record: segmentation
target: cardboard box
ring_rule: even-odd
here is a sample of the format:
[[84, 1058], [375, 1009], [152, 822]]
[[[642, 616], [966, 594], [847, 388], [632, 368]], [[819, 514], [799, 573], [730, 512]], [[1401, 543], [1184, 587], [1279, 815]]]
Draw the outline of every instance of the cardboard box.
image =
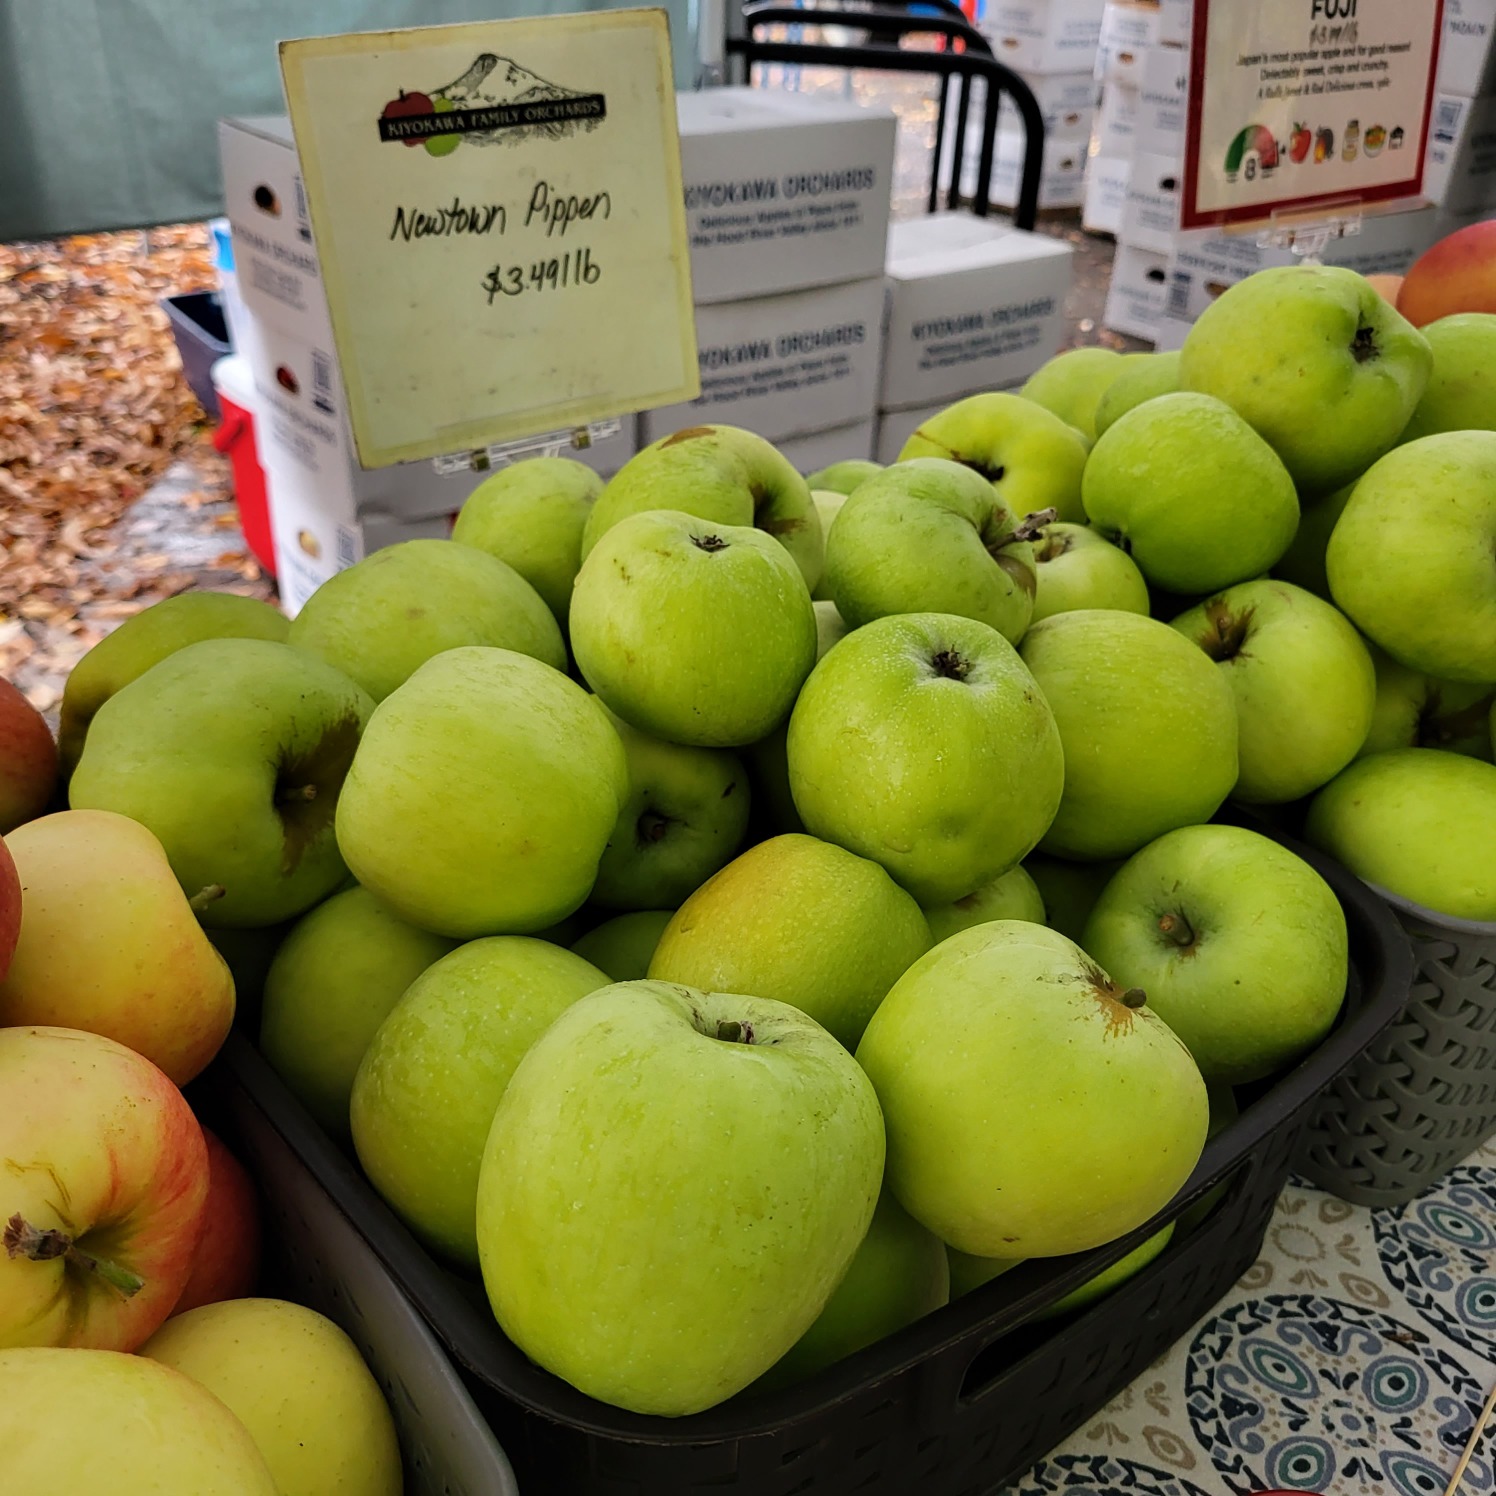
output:
[[877, 278], [824, 288], [697, 307], [697, 333], [702, 392], [696, 400], [643, 413], [641, 437], [645, 444], [684, 427], [706, 423], [727, 423], [751, 429], [772, 442], [855, 423], [873, 414], [880, 364], [884, 291], [881, 273]]
[[1050, 74], [1071, 73], [1093, 67], [1100, 32], [1105, 0], [1019, 0], [1015, 3], [997, 0], [989, 5], [980, 27], [990, 40], [996, 57], [1008, 66], [1026, 73]]
[[1169, 255], [1127, 244], [1120, 244], [1115, 255], [1102, 321], [1106, 328], [1145, 340], [1153, 340], [1165, 307], [1170, 265]]
[[803, 95], [731, 86], [677, 95], [677, 104], [694, 298], [698, 305], [728, 302], [881, 275], [888, 219], [896, 129], [894, 114], [821, 95]]
[[1160, 27], [1160, 8], [1157, 0], [1107, 0], [1100, 30], [1096, 58], [1096, 77], [1105, 85], [1124, 82], [1135, 88], [1140, 86], [1147, 51], [1158, 44]]
[[1098, 155], [1119, 157], [1128, 155], [1136, 149], [1135, 140], [1141, 106], [1141, 91], [1126, 83], [1111, 83], [1104, 86], [1092, 136], [1092, 142]]
[[1185, 141], [1189, 60], [1188, 53], [1180, 48], [1161, 45], [1150, 49], [1144, 63], [1140, 88], [1139, 112], [1134, 143], [1135, 150], [1171, 159], [1182, 164]]
[[[1090, 137], [1097, 104], [1098, 91], [1093, 72], [1088, 70], [1045, 75], [1035, 73], [1023, 75], [1023, 80], [1033, 93], [1043, 118], [1047, 138], [1084, 141]], [[1005, 93], [1000, 104], [999, 129], [1014, 134], [1022, 134], [1022, 117], [1016, 106]]]
[[1166, 256], [1172, 251], [1179, 224], [1181, 176], [1179, 165], [1170, 157], [1139, 153], [1133, 160], [1118, 233], [1119, 241]]
[[1436, 85], [1440, 92], [1467, 97], [1496, 93], [1496, 48], [1492, 44], [1496, 28], [1496, 0], [1444, 0], [1442, 37]]
[[1191, 43], [1193, 8], [1194, 0], [1160, 0], [1160, 12], [1158, 40], [1161, 45], [1188, 49]]
[[1085, 169], [1082, 218], [1084, 228], [1089, 231], [1116, 234], [1120, 227], [1131, 169], [1131, 158], [1113, 157], [1096, 154], [1090, 156]]
[[1166, 301], [1165, 312], [1157, 322], [1154, 335], [1154, 351], [1160, 352], [1180, 350], [1193, 324], [1190, 320], [1171, 315], [1168, 310]]
[[1441, 93], [1435, 97], [1425, 169], [1423, 195], [1452, 214], [1465, 215], [1486, 208], [1496, 208], [1496, 95], [1473, 98]]
[[1063, 338], [1064, 303], [1072, 282], [1072, 247], [1048, 235], [1023, 232], [1001, 222], [964, 213], [944, 213], [893, 224], [890, 234], [887, 265], [887, 310], [879, 405], [885, 409], [924, 406], [935, 400], [949, 401], [977, 390], [1000, 388], [1024, 381], [1059, 346]]
[[803, 474], [807, 475], [840, 461], [872, 458], [876, 429], [874, 416], [870, 415], [860, 421], [826, 431], [779, 441], [777, 445], [781, 453]]
[[[1043, 146], [1039, 199], [1040, 209], [1069, 208], [1078, 207], [1083, 197], [1087, 150], [1086, 142], [1047, 138]], [[1017, 205], [1027, 142], [1023, 136], [998, 133], [991, 184], [990, 201], [999, 206], [1011, 208]], [[971, 164], [971, 191], [975, 188], [977, 158], [974, 152], [968, 158]]]
[[897, 411], [879, 411], [877, 419], [877, 430], [874, 459], [886, 465], [896, 462], [905, 443], [925, 420], [933, 417], [947, 408], [951, 401], [940, 401], [925, 406]]

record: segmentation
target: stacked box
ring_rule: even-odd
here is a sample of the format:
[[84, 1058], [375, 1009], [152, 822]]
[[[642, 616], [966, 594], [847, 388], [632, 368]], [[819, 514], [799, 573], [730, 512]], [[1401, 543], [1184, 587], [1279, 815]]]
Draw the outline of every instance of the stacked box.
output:
[[1143, 106], [1142, 95], [1147, 62], [1159, 45], [1164, 23], [1160, 0], [1108, 0], [1103, 16], [1095, 64], [1100, 103], [1089, 149], [1090, 156], [1083, 199], [1083, 221], [1088, 230], [1121, 236], [1127, 188]]

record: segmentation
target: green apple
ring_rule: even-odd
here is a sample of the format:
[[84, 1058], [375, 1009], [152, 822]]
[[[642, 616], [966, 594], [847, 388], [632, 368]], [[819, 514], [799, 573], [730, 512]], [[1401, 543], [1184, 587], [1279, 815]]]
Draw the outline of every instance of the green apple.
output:
[[471, 941], [434, 963], [412, 983], [377, 1030], [356, 1072], [349, 1111], [353, 1142], [361, 1165], [376, 1189], [415, 1233], [449, 1259], [477, 1268], [476, 1206], [479, 1170], [493, 1114], [520, 1060], [550, 1024], [575, 1002], [609, 984], [609, 977], [578, 955], [540, 939], [502, 936]]
[[475, 646], [446, 652], [429, 661], [376, 709], [338, 803], [336, 828], [339, 847], [358, 880], [408, 922], [454, 938], [539, 932], [570, 914], [586, 900], [629, 790], [625, 751], [601, 706], [575, 683], [527, 655]]
[[1036, 569], [1036, 591], [1031, 623], [1058, 613], [1088, 609], [1113, 609], [1147, 615], [1149, 611], [1148, 586], [1136, 563], [1125, 551], [1088, 526], [1057, 522], [1043, 526], [1033, 548]]
[[1335, 601], [1363, 633], [1407, 667], [1444, 679], [1482, 683], [1496, 682], [1496, 568], [1491, 563], [1496, 544], [1496, 431], [1461, 431], [1426, 437], [1398, 448], [1375, 464], [1358, 482], [1330, 538], [1326, 555], [1327, 576]]
[[769, 836], [806, 830], [795, 806], [789, 780], [787, 753], [788, 722], [745, 750], [743, 756], [749, 772], [752, 793], [751, 800], [753, 812], [749, 840], [762, 840]]
[[1029, 625], [1037, 585], [1031, 528], [1006, 508], [995, 486], [966, 466], [938, 458], [915, 458], [901, 462], [861, 485], [840, 512], [828, 543], [824, 585], [842, 617], [854, 628], [888, 615], [921, 612], [948, 613], [981, 620], [1015, 643]]
[[632, 912], [616, 916], [595, 927], [572, 943], [572, 951], [602, 971], [614, 982], [635, 981], [645, 977], [661, 936], [673, 917], [674, 910], [650, 910]]
[[1017, 1258], [982, 1257], [960, 1252], [948, 1246], [946, 1250], [950, 1280], [950, 1300], [954, 1302], [1020, 1264], [1025, 1259]]
[[1216, 661], [1235, 698], [1237, 708], [1239, 776], [1232, 795], [1245, 803], [1278, 804], [1296, 801], [1329, 781], [1360, 752], [1372, 721], [1377, 686], [1372, 659], [1359, 634], [1333, 606], [1310, 593], [1285, 582], [1264, 579], [1235, 586], [1175, 619], [1172, 626]]
[[1299, 526], [1293, 541], [1272, 569], [1272, 575], [1328, 601], [1331, 597], [1326, 568], [1326, 551], [1330, 536], [1354, 489], [1354, 485], [1347, 486], [1302, 507]]
[[1021, 866], [1017, 866], [970, 894], [947, 904], [926, 908], [925, 913], [934, 942], [938, 943], [958, 931], [976, 925], [999, 920], [1016, 920], [1045, 924], [1045, 906], [1038, 887], [1031, 875]]
[[1107, 386], [1096, 408], [1094, 422], [1096, 436], [1100, 436], [1122, 415], [1139, 405], [1158, 396], [1179, 391], [1179, 353], [1174, 351], [1132, 356], [1124, 359], [1124, 366], [1113, 381]]
[[883, 470], [882, 464], [864, 459], [849, 459], [839, 461], [806, 476], [806, 482], [813, 495], [818, 492], [840, 494], [848, 497], [862, 482]]
[[885, 1338], [946, 1304], [950, 1297], [950, 1270], [944, 1245], [900, 1207], [889, 1191], [880, 1196], [872, 1222], [847, 1272], [813, 1325], [760, 1382], [765, 1388], [791, 1385]]
[[851, 1056], [818, 1024], [781, 1002], [644, 982], [605, 987], [565, 1011], [520, 1061], [494, 1117], [479, 1178], [478, 1239], [485, 1287], [501, 1328], [527, 1356], [590, 1396], [635, 1412], [677, 1417], [710, 1408], [747, 1386], [789, 1351], [821, 1313], [853, 1259], [873, 1217], [884, 1166], [883, 1124], [871, 1084]]
[[760, 843], [731, 862], [685, 901], [663, 933], [649, 967], [649, 978], [719, 992], [746, 992], [792, 1005], [814, 1019], [852, 1050], [868, 1021], [890, 987], [932, 943], [930, 928], [916, 902], [877, 864], [808, 835], [788, 834]]
[[573, 584], [581, 562], [582, 533], [587, 519], [603, 487], [603, 480], [585, 464], [570, 459], [539, 457], [505, 466], [478, 485], [463, 504], [453, 527], [451, 540], [489, 553], [512, 568], [540, 595], [563, 630], [566, 624]]
[[856, 1054], [877, 1091], [887, 1130], [887, 1184], [910, 1214], [956, 1250], [981, 1257], [1054, 1256], [1097, 1247], [1141, 1226], [1174, 1196], [1198, 1160], [1206, 1135], [1209, 1107], [1204, 1083], [1186, 1048], [1135, 990], [1124, 990], [1072, 941], [1030, 922], [1000, 921], [957, 932], [932, 950], [897, 981], [870, 1023]]
[[372, 704], [365, 692], [335, 668], [286, 644], [243, 638], [205, 640], [177, 650], [110, 697], [94, 717], [69, 790], [72, 808], [113, 810], [144, 824], [161, 842], [178, 879], [208, 925], [257, 926], [274, 924], [300, 913], [333, 892], [347, 874], [332, 830], [335, 808]]
[[1231, 286], [1204, 311], [1182, 344], [1179, 369], [1181, 388], [1215, 397], [1229, 405], [1269, 443], [1305, 495], [1328, 493], [1353, 480], [1396, 443], [1423, 394], [1433, 362], [1428, 340], [1388, 304], [1365, 278], [1344, 267], [1301, 264], [1262, 270]]
[[336, 666], [363, 687], [376, 702], [384, 699], [426, 661], [447, 650], [467, 646], [487, 646], [525, 653], [563, 672], [567, 667], [566, 648], [556, 621], [536, 590], [508, 564], [474, 547], [436, 539], [416, 539], [384, 548], [329, 578], [312, 594], [291, 625], [289, 643]]
[[1496, 766], [1460, 754], [1410, 747], [1358, 759], [1314, 798], [1306, 821], [1306, 839], [1339, 860], [1364, 881], [1439, 914], [1458, 919], [1496, 922]]
[[1474, 312], [1448, 316], [1427, 324], [1420, 330], [1432, 349], [1433, 366], [1429, 381], [1400, 439], [1404, 442], [1435, 434], [1461, 430], [1496, 430], [1496, 400], [1491, 396], [1491, 370], [1496, 367], [1496, 314]]
[[[848, 495], [840, 492], [812, 489], [812, 498], [821, 524], [824, 537], [828, 538], [833, 522], [843, 506]], [[830, 600], [830, 594], [826, 589], [824, 570], [811, 594], [814, 601]], [[869, 464], [877, 471], [882, 471], [876, 464]]]
[[1292, 479], [1269, 445], [1225, 403], [1204, 394], [1178, 393], [1159, 396], [1119, 417], [1098, 440], [1085, 470], [1083, 492], [1086, 512], [1095, 528], [1129, 553], [1150, 583], [1185, 595], [1206, 593], [1265, 573], [1287, 550], [1299, 522], [1299, 507]]
[[849, 632], [848, 626], [832, 600], [822, 600], [814, 602], [814, 607], [817, 629], [817, 661]]
[[[427, 153], [438, 158], [447, 156], [454, 152], [462, 142], [462, 136], [459, 132], [443, 135], [426, 137], [422, 142]], [[451, 112], [457, 107], [452, 100], [443, 96], [439, 96], [432, 99], [432, 108], [434, 113], [444, 113]]]
[[454, 941], [418, 928], [401, 919], [365, 889], [356, 886], [336, 894], [300, 918], [283, 940], [266, 975], [259, 1037], [260, 1049], [291, 1091], [326, 1131], [341, 1139], [349, 1137], [349, 1100], [357, 1068], [375, 1032], [410, 984], [433, 963], [453, 949]]
[[675, 906], [732, 858], [743, 840], [750, 815], [750, 795], [746, 771], [739, 757], [725, 750], [683, 746], [653, 738], [609, 713], [624, 750], [628, 768], [628, 794], [599, 864], [591, 902], [603, 909], [646, 909]]
[[1126, 857], [1170, 829], [1209, 820], [1232, 789], [1238, 777], [1237, 720], [1232, 687], [1206, 656], [1166, 624], [1130, 613], [1096, 610], [1055, 615], [1030, 629], [1021, 653], [1053, 713], [1064, 749], [1064, 790], [1057, 814], [1039, 845], [1043, 851], [1080, 861]]
[[1081, 863], [1036, 852], [1030, 854], [1022, 865], [1034, 881], [1043, 901], [1043, 923], [1079, 944], [1091, 910], [1108, 882], [1121, 865], [1120, 859]]
[[1120, 982], [1146, 989], [1149, 1006], [1185, 1043], [1206, 1080], [1233, 1085], [1263, 1079], [1292, 1063], [1326, 1036], [1343, 1004], [1348, 972], [1348, 940], [1345, 916], [1333, 891], [1310, 865], [1267, 837], [1232, 825], [1183, 827], [1160, 838], [1130, 859], [1104, 890], [1086, 925], [1083, 947]]
[[1128, 366], [1128, 357], [1112, 350], [1098, 347], [1083, 347], [1068, 350], [1049, 359], [1029, 378], [1020, 391], [1022, 397], [1043, 407], [1080, 432], [1089, 444], [1097, 436], [1096, 417], [1099, 404], [1105, 393]]
[[739, 747], [755, 742], [784, 721], [816, 657], [817, 625], [809, 591], [785, 549], [758, 529], [717, 524], [683, 512], [660, 510], [633, 514], [610, 528], [584, 561], [573, 594], [569, 625], [578, 667], [590, 686], [612, 711], [641, 730], [671, 742], [703, 747]]
[[977, 620], [937, 613], [880, 618], [849, 635], [816, 666], [795, 704], [787, 739], [789, 779], [796, 808], [810, 833], [882, 864], [899, 883], [925, 905], [947, 903], [985, 885], [1020, 861], [1044, 835], [1059, 805], [1066, 767], [1054, 716], [1027, 669], [1001, 634]]
[[348, 1335], [333, 1322], [303, 1305], [272, 1299], [244, 1298], [200, 1307], [170, 1319], [142, 1348], [141, 1355], [192, 1378], [222, 1402], [248, 1429], [282, 1496], [401, 1496], [404, 1481], [395, 1425], [378, 1383]]
[[959, 401], [922, 423], [901, 450], [900, 463], [915, 458], [943, 458], [970, 468], [991, 483], [1003, 508], [1020, 518], [1051, 508], [1061, 520], [1084, 521], [1080, 483], [1088, 451], [1086, 438], [1042, 406], [1009, 392], [976, 394]]
[[780, 452], [760, 436], [733, 426], [695, 426], [663, 438], [642, 449], [609, 481], [587, 520], [582, 547], [583, 560], [613, 526], [629, 516], [652, 510], [682, 511], [709, 522], [712, 528], [754, 526], [773, 538], [793, 557], [808, 589], [819, 583], [824, 557], [824, 537], [808, 484]]
[[86, 653], [69, 672], [61, 704], [57, 745], [64, 775], [69, 775], [79, 760], [90, 723], [97, 711], [114, 693], [177, 650], [202, 640], [231, 637], [284, 642], [291, 624], [277, 608], [256, 599], [215, 592], [189, 592], [167, 598], [133, 615]]
[[1440, 748], [1488, 760], [1492, 757], [1491, 714], [1496, 702], [1496, 687], [1466, 682], [1442, 681], [1405, 667], [1372, 645], [1370, 652], [1375, 666], [1376, 694], [1370, 729], [1358, 757], [1406, 747]]

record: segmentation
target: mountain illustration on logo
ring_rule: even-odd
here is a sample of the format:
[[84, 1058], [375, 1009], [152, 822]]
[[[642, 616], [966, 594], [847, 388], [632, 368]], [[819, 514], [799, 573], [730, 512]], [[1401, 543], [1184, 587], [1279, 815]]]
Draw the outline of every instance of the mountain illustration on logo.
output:
[[560, 139], [583, 130], [594, 130], [607, 117], [604, 95], [577, 91], [555, 85], [509, 58], [481, 52], [460, 78], [431, 90], [400, 91], [399, 96], [385, 105], [377, 121], [381, 140], [423, 147], [433, 156], [449, 155], [463, 141], [476, 145], [514, 145], [532, 139]]

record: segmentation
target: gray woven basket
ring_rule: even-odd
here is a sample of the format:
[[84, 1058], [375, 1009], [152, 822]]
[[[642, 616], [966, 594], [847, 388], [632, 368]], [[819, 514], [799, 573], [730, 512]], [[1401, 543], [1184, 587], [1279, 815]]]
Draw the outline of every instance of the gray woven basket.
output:
[[1450, 919], [1378, 888], [1376, 892], [1392, 907], [1412, 941], [1416, 968], [1405, 1012], [1321, 1096], [1303, 1142], [1297, 1168], [1316, 1185], [1350, 1202], [1374, 1207], [1406, 1204], [1496, 1132], [1496, 924]]

